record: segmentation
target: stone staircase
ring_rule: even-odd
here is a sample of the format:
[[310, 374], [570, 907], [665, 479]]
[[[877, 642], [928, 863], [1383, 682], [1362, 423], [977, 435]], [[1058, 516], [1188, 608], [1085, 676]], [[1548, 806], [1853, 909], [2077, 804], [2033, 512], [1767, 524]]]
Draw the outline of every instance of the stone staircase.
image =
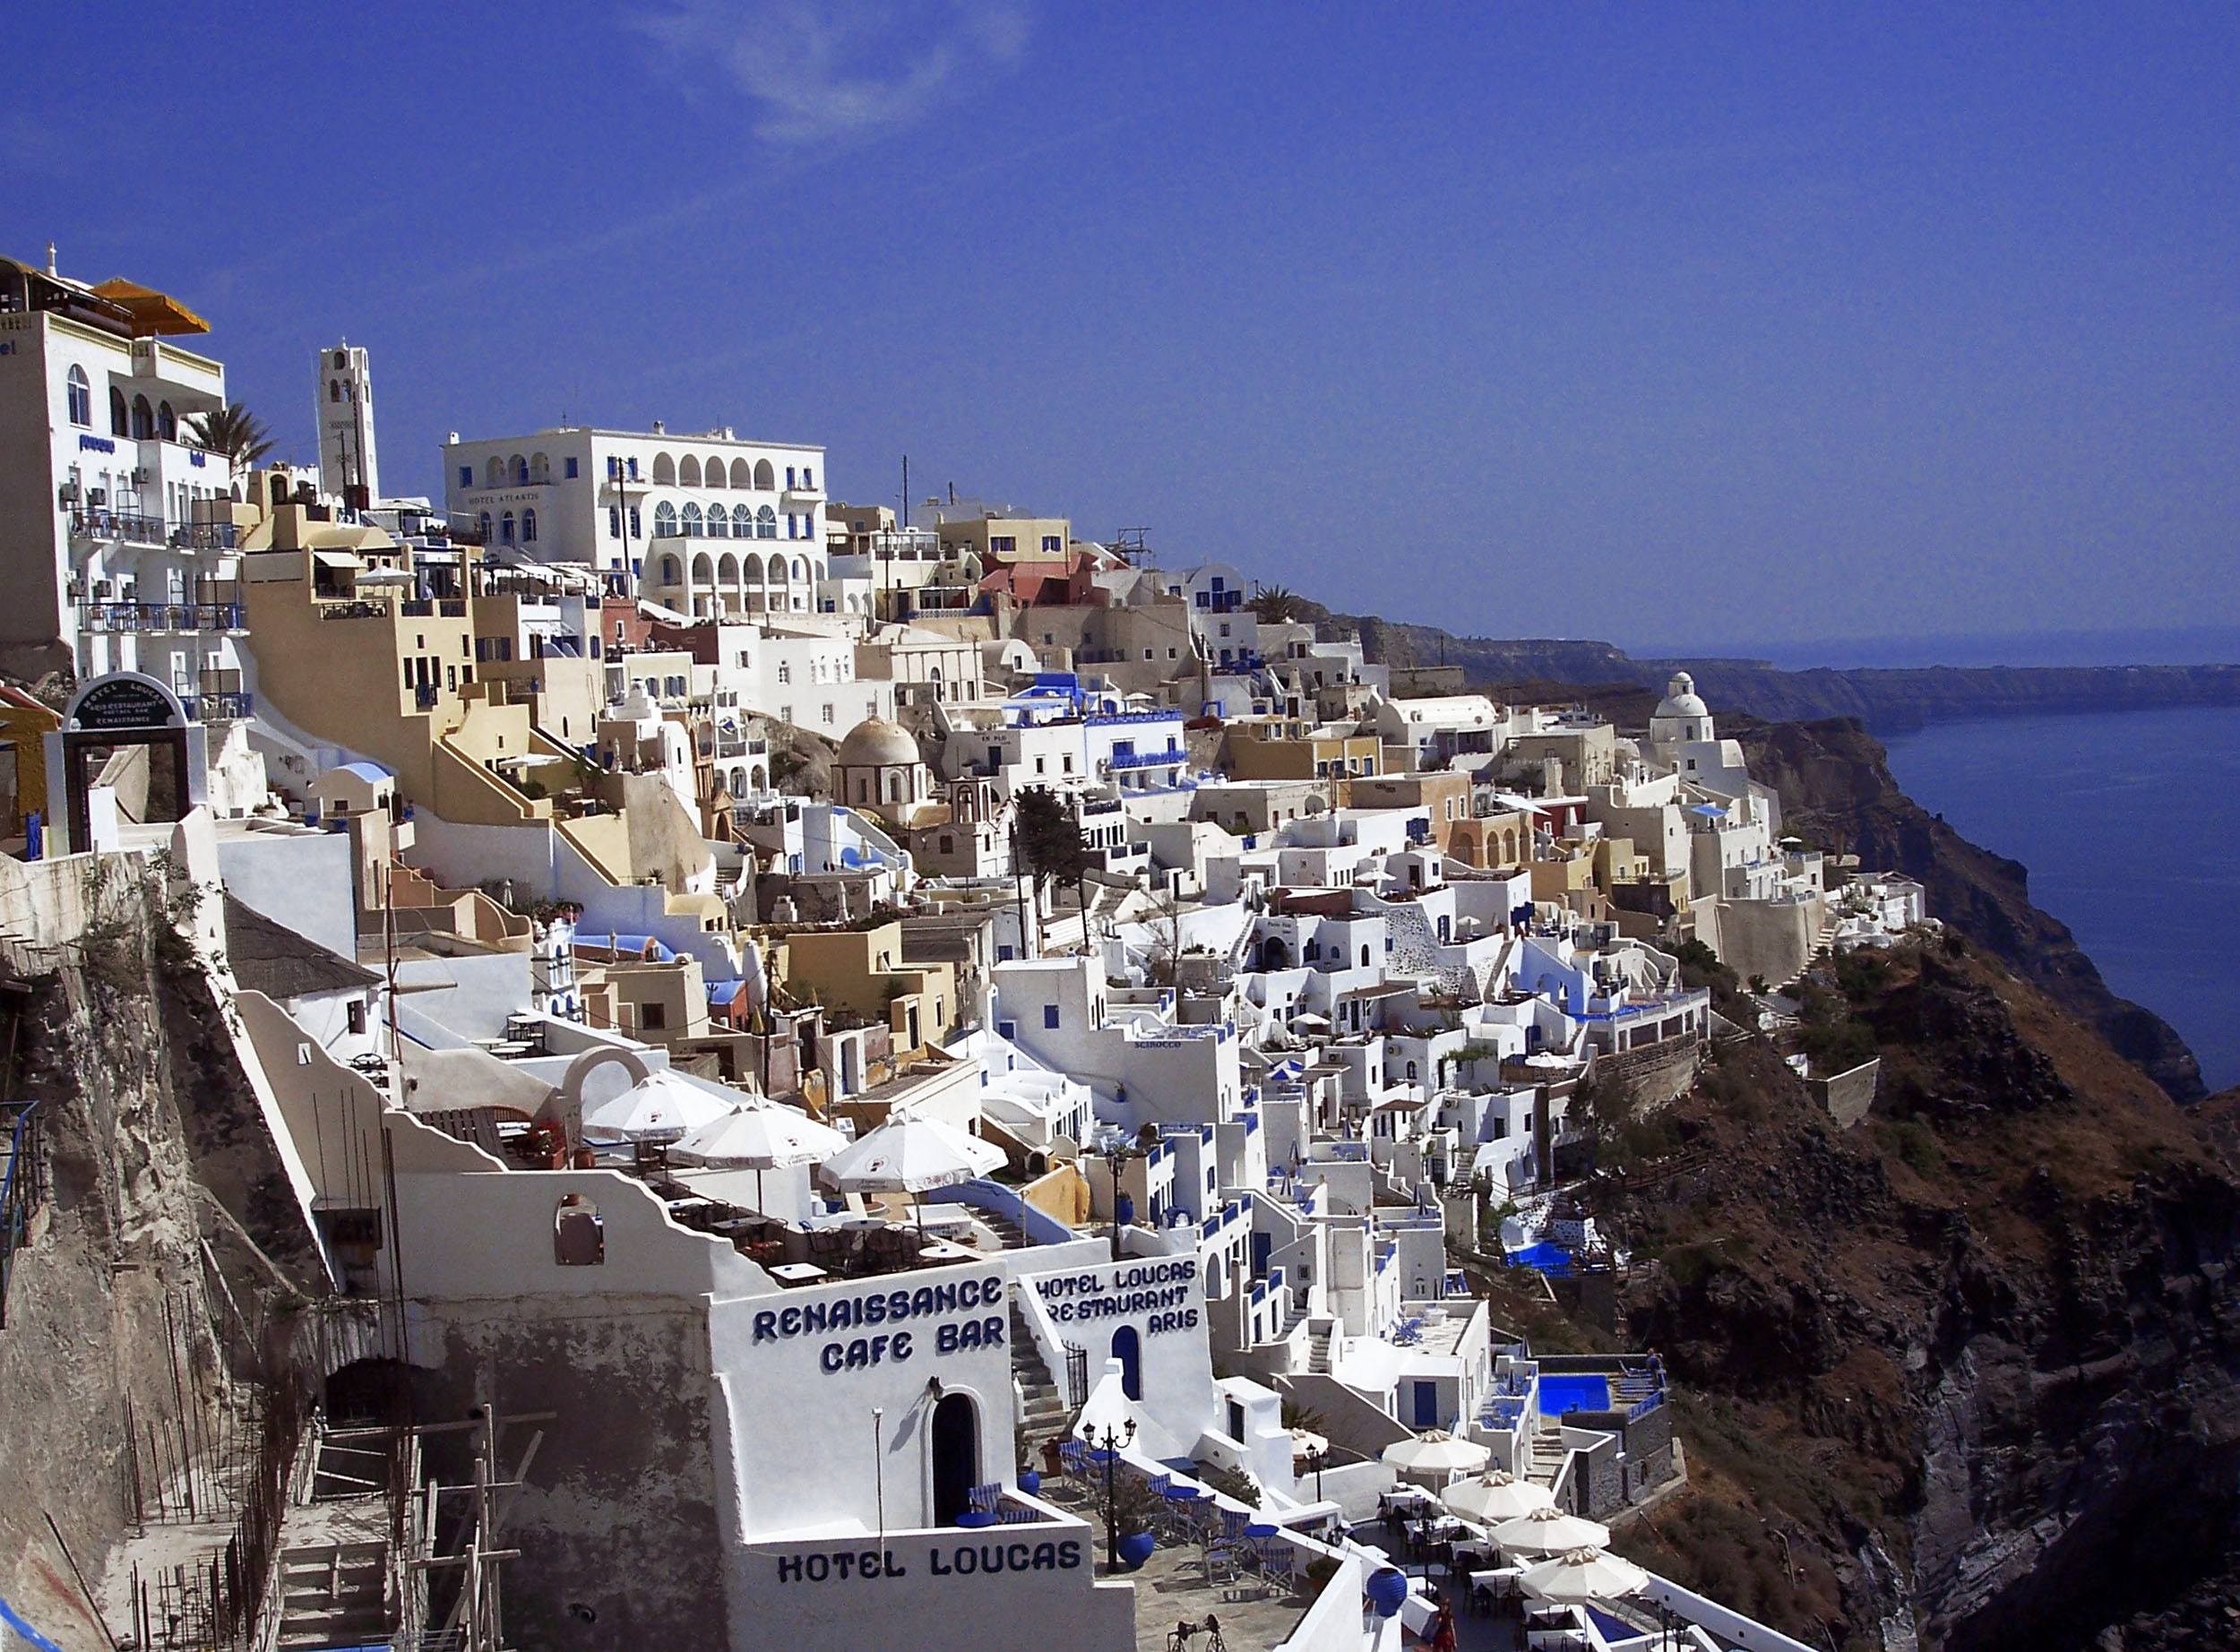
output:
[[1024, 1461], [1037, 1462], [1043, 1443], [1063, 1437], [1069, 1431], [1074, 1414], [1047, 1365], [1021, 1309], [1014, 1303], [1011, 1308], [1011, 1344], [1012, 1372], [1022, 1406], [1018, 1432], [1018, 1447]]
[[1001, 1241], [1005, 1250], [1022, 1250], [1028, 1248], [1030, 1243], [1021, 1224], [1003, 1213], [976, 1207], [973, 1211], [975, 1219], [994, 1233]]
[[1331, 1327], [1325, 1325], [1314, 1331], [1311, 1339], [1308, 1365], [1309, 1372], [1315, 1374], [1329, 1374], [1331, 1367]]

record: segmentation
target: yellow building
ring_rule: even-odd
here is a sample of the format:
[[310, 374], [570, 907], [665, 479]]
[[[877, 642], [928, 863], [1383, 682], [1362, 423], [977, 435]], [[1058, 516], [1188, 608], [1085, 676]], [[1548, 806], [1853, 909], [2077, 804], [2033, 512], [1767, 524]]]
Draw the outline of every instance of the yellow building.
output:
[[786, 936], [782, 976], [788, 991], [799, 1001], [822, 1003], [829, 1011], [850, 1013], [891, 1028], [899, 1050], [911, 1050], [943, 1040], [954, 1030], [960, 1017], [954, 968], [946, 962], [911, 964], [903, 962], [903, 931], [899, 920], [859, 929], [802, 930]]
[[977, 557], [982, 568], [990, 570], [998, 565], [1033, 561], [1063, 561], [1068, 555], [1072, 539], [1070, 520], [1017, 517], [985, 517], [941, 522], [936, 531], [943, 555], [948, 558]]
[[1231, 728], [1227, 739], [1224, 760], [1225, 771], [1236, 779], [1341, 779], [1377, 776], [1381, 770], [1381, 745], [1376, 736], [1297, 727], [1297, 732], [1265, 732], [1257, 728]]

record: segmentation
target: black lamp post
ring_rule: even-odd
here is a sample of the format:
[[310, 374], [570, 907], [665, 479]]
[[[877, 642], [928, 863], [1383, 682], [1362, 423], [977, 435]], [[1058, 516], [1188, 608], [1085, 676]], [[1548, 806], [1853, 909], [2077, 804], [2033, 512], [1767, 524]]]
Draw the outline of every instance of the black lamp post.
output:
[[1119, 1431], [1107, 1425], [1100, 1432], [1092, 1426], [1084, 1436], [1084, 1443], [1101, 1457], [1104, 1474], [1104, 1511], [1107, 1542], [1107, 1570], [1117, 1572], [1117, 1519], [1116, 1476], [1119, 1449], [1133, 1441], [1138, 1428], [1135, 1421], [1130, 1418]]
[[1120, 1200], [1124, 1195], [1121, 1181], [1122, 1168], [1135, 1154], [1124, 1141], [1116, 1140], [1098, 1154], [1108, 1168], [1113, 1205], [1113, 1221], [1111, 1243], [1111, 1257], [1116, 1261], [1122, 1260], [1123, 1254]]
[[1306, 1461], [1315, 1475], [1316, 1485], [1316, 1501], [1320, 1502], [1327, 1500], [1323, 1496], [1322, 1474], [1327, 1462], [1328, 1446], [1319, 1446], [1306, 1455]]

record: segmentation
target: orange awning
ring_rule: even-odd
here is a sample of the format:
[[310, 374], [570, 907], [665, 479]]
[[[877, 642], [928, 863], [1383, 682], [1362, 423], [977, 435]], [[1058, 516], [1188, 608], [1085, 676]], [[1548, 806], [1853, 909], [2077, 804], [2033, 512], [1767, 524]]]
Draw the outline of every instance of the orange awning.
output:
[[113, 278], [91, 288], [93, 293], [118, 305], [129, 313], [137, 335], [159, 334], [168, 335], [210, 332], [209, 323], [170, 296], [120, 278]]

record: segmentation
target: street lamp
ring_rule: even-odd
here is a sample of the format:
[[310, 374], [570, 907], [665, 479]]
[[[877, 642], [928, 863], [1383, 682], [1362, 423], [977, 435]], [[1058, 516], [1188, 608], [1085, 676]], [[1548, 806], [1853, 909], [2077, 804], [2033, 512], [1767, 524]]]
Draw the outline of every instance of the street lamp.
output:
[[1121, 1183], [1122, 1166], [1136, 1155], [1124, 1137], [1115, 1136], [1096, 1154], [1107, 1166], [1113, 1205], [1113, 1221], [1111, 1241], [1111, 1257], [1116, 1262], [1123, 1259], [1121, 1209], [1120, 1201], [1124, 1196]]
[[1305, 1455], [1305, 1459], [1314, 1474], [1316, 1484], [1316, 1501], [1320, 1502], [1327, 1500], [1323, 1496], [1322, 1474], [1327, 1462], [1328, 1446], [1318, 1446]]
[[1085, 1444], [1101, 1458], [1104, 1474], [1104, 1510], [1107, 1544], [1107, 1571], [1117, 1572], [1117, 1517], [1116, 1476], [1119, 1449], [1132, 1442], [1137, 1433], [1137, 1424], [1132, 1417], [1118, 1431], [1107, 1424], [1100, 1432], [1093, 1426], [1083, 1436]]

